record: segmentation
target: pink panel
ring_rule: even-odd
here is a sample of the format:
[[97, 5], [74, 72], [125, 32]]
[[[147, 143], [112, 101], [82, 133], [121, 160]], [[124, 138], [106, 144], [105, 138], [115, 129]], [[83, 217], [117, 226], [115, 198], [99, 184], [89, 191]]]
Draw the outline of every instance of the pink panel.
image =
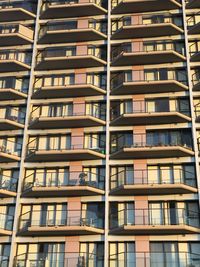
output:
[[143, 50], [143, 42], [141, 41], [134, 41], [136, 42], [132, 42], [132, 51], [134, 52], [138, 52]]
[[86, 84], [87, 78], [86, 80], [87, 76], [86, 73], [82, 73], [78, 74], [80, 73], [75, 73], [75, 84]]
[[131, 17], [131, 24], [134, 25], [138, 25], [142, 24], [142, 15], [134, 15], [132, 16]]
[[135, 224], [138, 225], [148, 225], [149, 220], [148, 219], [148, 197], [144, 196], [145, 197], [136, 196], [135, 199]]
[[134, 100], [133, 103], [133, 112], [138, 113], [144, 112], [145, 110], [145, 104], [144, 100]]
[[86, 44], [85, 46], [83, 45], [79, 46], [77, 46], [76, 51], [76, 55], [87, 55], [87, 52], [88, 48]]
[[79, 3], [89, 3], [91, 1], [89, 0], [79, 0]]
[[68, 217], [69, 225], [70, 223], [73, 227], [73, 225], [75, 226], [76, 225], [80, 225], [81, 213], [81, 199], [79, 198], [72, 198], [74, 199], [69, 199], [67, 204], [68, 210]]
[[81, 136], [72, 136], [71, 141], [73, 150], [74, 149], [82, 149], [84, 144], [84, 136], [83, 135]]
[[85, 102], [77, 102], [77, 104], [74, 100], [73, 105], [73, 115], [80, 116], [84, 115], [85, 113]]
[[146, 184], [147, 182], [147, 164], [146, 160], [138, 160], [134, 161], [134, 183], [137, 184]]
[[136, 127], [133, 127], [133, 141], [135, 145], [140, 146], [145, 145], [146, 139], [146, 128], [143, 126], [140, 127], [140, 126]]
[[145, 267], [150, 267], [150, 257], [149, 250], [150, 252], [149, 237], [147, 236], [136, 236], [135, 238], [135, 242], [136, 260], [136, 266]]
[[[79, 253], [79, 237], [77, 236], [73, 237], [69, 237], [69, 236], [65, 238], [65, 243], [66, 241], [65, 248], [65, 252], [68, 253], [72, 252], [77, 253]], [[73, 256], [75, 255], [74, 253]], [[68, 256], [70, 255], [66, 255]], [[69, 258], [71, 257], [67, 257]]]
[[79, 176], [82, 171], [82, 163], [81, 161], [79, 162], [70, 162], [69, 171], [70, 171], [70, 175], [69, 179], [72, 180], [70, 181], [76, 184], [79, 182]]
[[144, 81], [144, 70], [134, 70], [133, 69], [132, 74], [133, 79], [131, 80], [136, 81]]
[[81, 19], [79, 20], [78, 21], [78, 29], [87, 29], [89, 25], [89, 21], [86, 19]]

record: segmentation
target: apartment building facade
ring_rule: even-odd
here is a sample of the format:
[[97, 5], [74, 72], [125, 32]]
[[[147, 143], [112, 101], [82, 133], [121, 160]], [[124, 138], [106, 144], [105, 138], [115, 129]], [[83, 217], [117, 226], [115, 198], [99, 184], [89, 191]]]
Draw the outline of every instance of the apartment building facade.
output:
[[200, 0], [10, 0], [0, 0], [0, 198], [0, 266], [7, 267], [200, 267], [200, 173], [199, 169], [200, 141]]

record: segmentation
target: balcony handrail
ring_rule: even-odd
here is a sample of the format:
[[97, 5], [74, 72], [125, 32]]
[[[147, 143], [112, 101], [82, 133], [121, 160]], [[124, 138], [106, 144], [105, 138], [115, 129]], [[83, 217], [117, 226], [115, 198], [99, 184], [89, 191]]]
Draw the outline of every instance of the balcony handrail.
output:
[[[121, 55], [125, 53], [133, 53], [144, 52], [148, 53], [160, 51], [175, 51], [180, 54], [184, 56], [185, 52], [184, 48], [181, 48], [181, 50], [176, 48], [175, 43], [176, 45], [176, 41], [171, 40], [168, 40], [164, 41], [155, 41], [150, 44], [152, 44], [152, 48], [150, 49], [148, 46], [146, 47], [144, 42], [141, 50], [141, 48], [133, 49], [132, 46], [132, 42], [125, 42], [120, 44], [113, 48], [111, 52], [112, 57], [112, 61], [113, 60]], [[167, 45], [167, 47], [162, 47], [159, 45]], [[133, 43], [140, 43], [142, 42], [136, 41]]]
[[0, 90], [2, 90], [10, 88], [16, 91], [17, 91], [21, 92], [26, 91], [27, 93], [28, 89], [27, 87], [26, 90], [23, 88], [15, 88], [16, 86], [16, 80], [20, 80], [20, 78], [15, 77], [1, 77], [0, 80], [0, 81], [4, 80], [5, 81], [8, 80], [8, 79], [9, 78], [9, 80], [10, 82], [12, 79], [12, 85], [8, 87], [9, 86], [3, 87], [1, 87], [1, 85], [4, 86], [4, 82], [0, 85]]
[[[0, 106], [0, 112], [1, 110], [5, 110], [5, 112], [4, 116], [1, 116], [1, 112], [0, 114], [0, 119], [6, 119], [20, 123], [22, 123], [22, 118], [19, 117], [21, 116], [19, 115], [24, 114], [24, 119], [26, 113], [21, 110], [11, 106], [5, 106], [7, 107]], [[10, 114], [7, 113], [7, 111], [17, 111], [17, 116]], [[23, 123], [24, 121], [24, 120], [23, 118]]]
[[[158, 75], [153, 77], [152, 78], [152, 79], [145, 77], [145, 71], [143, 70], [138, 70], [137, 73], [137, 77], [140, 76], [138, 77], [140, 78], [135, 78], [133, 74], [131, 75], [131, 79], [126, 77], [126, 72], [121, 72], [114, 75], [111, 79], [111, 88], [113, 89], [114, 87], [122, 85], [125, 82], [144, 82], [161, 81], [165, 80], [169, 81], [173, 81], [174, 80], [182, 83], [185, 84], [187, 83], [187, 76], [185, 72], [183, 71], [179, 71], [180, 74], [186, 77], [185, 78], [184, 80], [178, 79], [178, 71], [177, 73], [175, 69], [172, 73], [172, 78], [161, 79]], [[150, 71], [155, 72], [156, 70], [159, 75], [159, 69], [150, 69]], [[169, 72], [170, 71], [167, 71], [167, 75]], [[134, 71], [133, 72], [134, 74]]]
[[17, 188], [18, 179], [14, 178], [11, 177], [6, 175], [3, 175], [1, 176], [0, 189], [8, 190], [9, 191], [16, 192]]
[[[85, 136], [83, 135], [81, 136], [73, 136], [73, 138], [83, 138], [83, 143], [81, 144], [77, 144], [75, 145], [69, 144], [69, 147], [64, 148], [66, 149], [59, 147], [61, 148], [50, 148], [42, 149], [38, 149], [38, 142], [37, 142], [39, 139], [40, 138], [36, 137], [32, 140], [28, 142], [27, 146], [28, 150], [28, 156], [36, 151], [49, 151], [53, 150], [60, 151], [71, 150], [88, 149], [96, 151], [102, 151], [100, 152], [104, 154], [105, 152], [105, 144], [107, 143], [99, 138], [91, 137], [90, 139], [99, 141], [104, 144], [103, 145], [102, 147], [98, 146], [99, 147], [91, 147], [90, 145], [86, 146], [84, 140], [85, 142]], [[30, 144], [36, 141], [36, 143], [35, 146], [30, 148]], [[69, 136], [70, 138], [70, 135]]]
[[191, 15], [187, 20], [187, 24], [190, 28], [191, 27], [197, 24], [198, 23], [196, 19], [197, 19], [197, 15], [198, 16], [200, 17], [200, 12], [198, 12], [196, 13]]
[[[70, 78], [70, 75], [74, 75], [73, 76], [72, 82], [69, 78], [69, 83], [62, 82], [64, 83], [61, 85], [60, 83], [56, 85], [54, 84], [49, 86], [64, 86], [66, 87], [70, 85], [89, 85], [99, 86], [102, 89], [106, 89], [106, 84], [105, 86], [101, 86], [101, 79], [106, 82], [107, 80], [100, 75], [93, 73], [92, 76], [92, 82], [90, 78], [88, 82], [88, 80], [87, 78], [90, 73], [79, 73], [79, 75], [86, 75], [86, 80], [84, 83], [81, 79], [81, 81], [76, 81], [74, 74], [75, 73], [72, 73], [68, 75], [65, 74], [56, 76], [56, 77], [61, 78], [61, 77], [64, 78], [69, 76]], [[33, 87], [35, 91], [37, 90], [41, 90], [41, 87], [36, 87], [37, 82], [42, 79], [44, 83], [44, 78], [47, 77], [53, 77], [51, 76], [42, 76], [40, 77], [36, 77], [35, 81], [34, 82]], [[99, 81], [99, 85], [97, 85], [97, 82], [95, 81], [95, 77], [99, 78], [98, 81]], [[42, 87], [47, 87], [43, 85]], [[64, 82], [64, 79], [63, 80]]]
[[[113, 120], [122, 116], [125, 114], [129, 114], [146, 113], [150, 113], [148, 114], [155, 113], [159, 113], [159, 112], [163, 113], [178, 112], [187, 115], [188, 117], [190, 113], [189, 102], [187, 106], [187, 104], [183, 102], [181, 107], [179, 106], [178, 99], [175, 102], [175, 107], [171, 108], [170, 105], [170, 98], [168, 104], [169, 104], [168, 109], [158, 110], [160, 111], [152, 110], [148, 110], [148, 100], [136, 100], [132, 101], [133, 106], [132, 104], [131, 110], [126, 108], [126, 104], [127, 102], [125, 101], [112, 107], [111, 108], [111, 120]], [[120, 107], [123, 107], [123, 111], [120, 110]], [[150, 101], [156, 100], [156, 98], [154, 99], [150, 99]], [[136, 104], [136, 109], [134, 108], [134, 104]], [[182, 107], [184, 104], [185, 108]]]
[[198, 70], [196, 70], [192, 75], [192, 80], [193, 86], [194, 86], [200, 82], [200, 69]]
[[[98, 50], [99, 48], [98, 46], [92, 45], [87, 45], [87, 52], [83, 54], [82, 52], [79, 56], [76, 51], [77, 47], [78, 46], [73, 45], [71, 46], [67, 46], [64, 48], [54, 48], [48, 49], [50, 48], [44, 48], [44, 49], [39, 51], [36, 56], [37, 62], [38, 65], [44, 58], [56, 58], [63, 57], [67, 58], [80, 56], [80, 57], [84, 56], [88, 56], [90, 55], [98, 58], [103, 60], [103, 57], [102, 59], [101, 55], [100, 51], [96, 53], [95, 53], [97, 48]], [[68, 55], [60, 53], [59, 55], [59, 52], [64, 52], [68, 51], [67, 48], [71, 48], [72, 50], [71, 49], [72, 54]], [[50, 53], [52, 54], [48, 56], [48, 53]], [[83, 46], [84, 45], [79, 45], [79, 47]], [[103, 49], [101, 48], [99, 49], [101, 50]], [[92, 50], [89, 49], [92, 48]]]
[[[100, 188], [99, 184], [102, 184], [104, 188], [105, 182], [102, 180], [105, 180], [105, 176], [96, 173], [85, 171], [80, 172], [76, 171], [57, 172], [55, 171], [56, 172], [51, 172], [45, 175], [48, 177], [48, 181], [44, 182], [40, 182], [37, 178], [37, 175], [43, 174], [44, 175], [46, 174], [43, 172], [39, 172], [30, 174], [24, 178], [23, 185], [23, 190], [25, 191], [34, 186], [35, 182], [36, 183], [36, 187], [42, 187], [57, 186], [52, 182], [54, 181], [58, 182], [58, 187], [67, 186], [84, 186], [86, 185], [97, 188]], [[61, 183], [59, 177], [59, 176], [63, 177], [63, 175], [67, 175], [68, 179], [69, 178], [67, 182], [65, 182]], [[85, 179], [89, 176], [95, 176], [97, 180], [87, 180]], [[73, 180], [70, 181], [70, 175], [73, 175]], [[99, 181], [98, 181], [98, 177], [104, 178]], [[74, 174], [75, 176], [77, 173], [77, 178], [74, 178]], [[26, 181], [30, 179], [33, 181]], [[28, 184], [28, 188], [26, 188], [27, 186], [26, 185]], [[76, 182], [73, 181], [76, 180]]]
[[[36, 117], [34, 117], [34, 112], [35, 112], [39, 109], [40, 112], [44, 106], [50, 108], [51, 106], [52, 105], [48, 105], [38, 106], [34, 107], [30, 115], [30, 121], [36, 120], [39, 118], [63, 118], [81, 116], [91, 116], [100, 119], [105, 120], [105, 115], [103, 116], [104, 113], [102, 112], [106, 111], [106, 109], [101, 107], [101, 105], [93, 104], [90, 105], [88, 110], [87, 108], [87, 104], [89, 103], [82, 102], [84, 103], [79, 103], [67, 102], [69, 103], [62, 104], [62, 107], [61, 114], [48, 114], [44, 115], [40, 114]], [[82, 111], [74, 111], [74, 107], [77, 107], [75, 106], [82, 107], [80, 106], [84, 107], [84, 110]], [[72, 109], [68, 112], [66, 105], [71, 106]]]
[[[25, 64], [30, 65], [31, 63], [31, 57], [27, 57], [27, 55], [31, 55], [31, 53], [27, 51], [22, 51], [14, 49], [9, 49], [11, 50], [0, 50], [0, 61], [3, 60], [15, 60]], [[24, 55], [24, 58], [22, 58], [22, 55]]]
[[12, 1], [8, 0], [9, 1], [1, 2], [0, 5], [0, 10], [3, 9], [19, 8], [23, 8], [29, 11], [30, 12], [36, 13], [36, 1], [34, 0], [29, 0], [25, 1], [19, 0]]
[[[81, 19], [66, 19], [65, 21], [61, 21], [47, 22], [45, 24], [41, 25], [41, 27], [39, 31], [39, 38], [43, 37], [49, 30], [49, 32], [54, 31], [71, 31], [75, 30], [94, 29], [95, 30], [105, 34], [107, 33], [106, 28], [104, 31], [101, 25], [106, 22], [99, 20], [92, 18], [93, 19], [88, 19], [88, 25], [84, 27], [78, 28], [78, 21]], [[65, 27], [71, 22], [76, 22], [76, 27]], [[98, 24], [99, 22], [99, 26]]]
[[[177, 184], [181, 183], [182, 184], [188, 185], [194, 187], [196, 187], [196, 178], [192, 172], [186, 171], [182, 169], [174, 168], [172, 173], [176, 173], [176, 176], [172, 178], [167, 178], [162, 175], [159, 170], [155, 168], [156, 169], [151, 169], [131, 170], [123, 170], [112, 175], [111, 174], [110, 185], [110, 189], [116, 188], [121, 186], [124, 185], [150, 185], [154, 184], [158, 185]], [[150, 178], [151, 176], [152, 178], [151, 171], [154, 175], [155, 171], [159, 172], [159, 182], [154, 179]], [[192, 183], [190, 182], [186, 182], [185, 177], [187, 173], [187, 177], [191, 175], [190, 181], [194, 181]], [[131, 173], [131, 181], [127, 178]], [[112, 179], [113, 176], [116, 179]]]
[[[189, 47], [189, 52], [191, 57], [199, 53], [199, 48], [198, 50], [197, 46], [200, 46], [200, 41], [194, 41]], [[193, 51], [193, 47], [195, 46], [195, 48]]]
[[[122, 2], [124, 0], [111, 0], [112, 8], [114, 8]], [[174, 0], [178, 3], [181, 3], [181, 0]], [[145, 0], [146, 2], [151, 1], [153, 0]]]
[[[113, 147], [116, 149], [111, 153], [113, 153], [125, 148], [129, 148], [148, 147], [158, 147], [162, 146], [165, 147], [174, 146], [178, 146], [192, 150], [192, 146], [190, 146], [186, 143], [183, 143], [182, 137], [181, 140], [176, 140], [176, 142], [173, 142], [169, 140], [165, 143], [161, 141], [148, 144], [147, 135], [148, 134], [134, 134], [132, 135], [133, 139], [132, 138], [132, 143], [128, 144], [127, 145], [125, 141], [125, 137], [123, 134], [117, 137], [118, 138], [111, 139], [111, 143], [112, 145], [112, 141], [116, 141], [116, 147]], [[139, 137], [138, 139], [142, 141], [137, 141], [133, 140], [136, 139], [133, 137]], [[123, 143], [121, 145], [120, 139], [122, 138]]]
[[[110, 214], [111, 223], [111, 229], [112, 229], [119, 226], [117, 225], [186, 225], [195, 227], [199, 228], [200, 226], [200, 212], [198, 212], [191, 210], [183, 208], [176, 208], [172, 209], [168, 208], [149, 208], [147, 209], [122, 209], [117, 212], [113, 213]], [[175, 217], [171, 217], [171, 212], [175, 212]], [[128, 213], [132, 214], [132, 219], [128, 218]], [[197, 224], [196, 222], [189, 221], [193, 219], [198, 220]], [[122, 212], [123, 216], [119, 216]], [[112, 225], [114, 222], [118, 224]]]
[[[16, 144], [20, 146], [20, 150], [21, 152], [22, 145], [21, 143], [10, 140], [9, 140], [6, 138], [0, 138], [0, 142], [3, 141], [2, 145], [0, 145], [0, 152], [1, 152], [13, 155], [17, 155], [18, 154], [17, 152], [19, 151], [15, 151], [15, 146]], [[9, 148], [7, 147], [7, 143], [10, 143], [14, 145], [11, 149], [9, 146]]]

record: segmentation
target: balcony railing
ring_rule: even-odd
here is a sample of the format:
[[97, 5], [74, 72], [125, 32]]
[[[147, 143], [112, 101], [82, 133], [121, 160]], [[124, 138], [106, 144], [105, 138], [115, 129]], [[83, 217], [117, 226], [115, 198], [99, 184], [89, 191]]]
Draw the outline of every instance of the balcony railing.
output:
[[[27, 148], [28, 146], [28, 155], [35, 153], [37, 151], [58, 151], [58, 153], [61, 153], [62, 151], [69, 150], [82, 150], [82, 149], [86, 150], [90, 150], [98, 152], [102, 154], [105, 154], [105, 141], [99, 138], [94, 138], [94, 137], [86, 139], [84, 136], [74, 136], [72, 137], [78, 140], [83, 140], [83, 143], [81, 144], [71, 144], [71, 140], [66, 146], [57, 146], [55, 143], [50, 146], [48, 146], [45, 148], [40, 148], [38, 143], [39, 139], [37, 137], [29, 142]], [[94, 142], [99, 145], [96, 146], [92, 145], [92, 142]]]
[[[179, 23], [173, 18], [177, 18], [178, 17], [174, 17], [169, 14], [165, 14], [167, 15], [161, 15], [162, 20], [161, 20], [159, 15], [157, 18], [154, 16], [142, 16], [141, 20], [143, 20], [140, 22], [133, 22], [132, 18], [134, 19], [134, 16], [130, 17], [132, 16], [124, 16], [118, 20], [113, 22], [112, 25], [112, 33], [113, 33], [120, 30], [123, 26], [135, 26], [146, 25], [159, 24], [163, 24], [168, 23], [176, 25], [178, 27], [182, 27], [181, 19]], [[135, 16], [136, 17], [136, 21], [137, 21], [137, 16]], [[114, 27], [114, 31], [113, 29]]]
[[97, 31], [102, 33], [107, 34], [107, 28], [103, 25], [105, 25], [105, 23], [92, 19], [93, 20], [89, 20], [88, 23], [87, 27], [84, 27], [78, 28], [78, 20], [70, 20], [65, 22], [53, 24], [48, 24], [42, 25], [40, 30], [39, 33], [39, 38], [43, 37], [48, 31], [63, 31], [67, 30], [71, 31], [74, 30], [78, 30], [93, 29]]
[[151, 252], [153, 251], [147, 252], [137, 252], [133, 251], [131, 252], [112, 254], [109, 257], [109, 259], [110, 267], [113, 266], [119, 267], [122, 266], [126, 266], [137, 267], [141, 266], [158, 267], [172, 266], [175, 267], [179, 266], [186, 267], [198, 267], [200, 263], [200, 254], [191, 253], [185, 252]]
[[113, 89], [121, 85], [123, 85], [123, 83], [140, 82], [145, 82], [150, 83], [148, 82], [167, 81], [177, 81], [184, 84], [184, 85], [188, 85], [188, 81], [187, 77], [186, 72], [182, 71], [177, 72], [175, 71], [171, 72], [167, 72], [165, 76], [164, 74], [164, 77], [160, 76], [159, 78], [159, 69], [157, 72], [153, 72], [156, 74], [149, 76], [142, 70], [136, 72], [136, 75], [134, 75], [134, 71], [132, 75], [128, 75], [125, 73], [124, 72], [114, 75], [111, 80], [111, 88]]
[[0, 266], [4, 267], [8, 267], [9, 263], [9, 257], [8, 256], [0, 255]]
[[[80, 226], [84, 226], [98, 228], [102, 229], [103, 227], [103, 216], [101, 217], [96, 215], [96, 213], [90, 211], [84, 210], [69, 210], [71, 211], [63, 210], [58, 210], [54, 213], [51, 211], [41, 211], [33, 210], [32, 212], [28, 212], [21, 215], [19, 221], [19, 229], [20, 231], [24, 231], [28, 230], [29, 227], [49, 227]], [[83, 214], [82, 216], [83, 213], [87, 213], [86, 218]], [[59, 216], [59, 219], [55, 218]]]
[[1, 138], [0, 139], [0, 152], [11, 155], [19, 156], [21, 155], [22, 145], [21, 143], [5, 139]]
[[47, 263], [49, 263], [51, 267], [52, 266], [67, 267], [79, 267], [94, 266], [103, 267], [104, 265], [104, 258], [95, 254], [91, 254], [82, 252], [63, 253], [61, 252], [59, 253], [35, 253], [21, 254], [16, 256], [14, 260], [14, 266], [17, 267], [39, 266], [44, 266], [46, 262]]
[[36, 1], [26, 1], [18, 0], [16, 1], [5, 1], [0, 3], [0, 10], [6, 9], [7, 11], [7, 9], [18, 8], [22, 8], [33, 13], [36, 13]]
[[[20, 79], [13, 77], [9, 77], [9, 80], [6, 76], [6, 78], [2, 77], [4, 78], [0, 79], [0, 92], [1, 94], [1, 90], [9, 89], [13, 89], [13, 90], [27, 94], [28, 90], [28, 86], [23, 85], [23, 81]], [[22, 85], [18, 88], [17, 84], [21, 84]]]
[[2, 61], [6, 60], [10, 61], [9, 60], [17, 61], [23, 63], [27, 65], [30, 65], [31, 63], [31, 57], [32, 57], [31, 53], [25, 52], [21, 52], [17, 50], [3, 50], [1, 51], [0, 52], [0, 62], [2, 59]]
[[173, 184], [175, 185], [182, 184], [194, 187], [197, 185], [196, 180], [193, 173], [188, 172], [181, 169], [174, 169], [174, 177], [165, 176], [160, 174], [160, 172], [158, 177], [156, 176], [155, 178], [155, 173], [159, 173], [157, 169], [153, 169], [149, 170], [148, 169], [144, 170], [133, 170], [117, 172], [117, 173], [111, 176], [110, 181], [110, 190], [115, 189], [120, 187], [124, 185], [137, 185], [135, 186], [142, 185], [169, 185]]
[[[0, 119], [4, 119], [19, 123], [24, 124], [25, 118], [25, 112], [18, 110], [20, 109], [14, 108], [10, 108], [4, 109], [6, 108], [0, 108]], [[17, 115], [12, 115], [12, 113], [14, 113]]]
[[193, 26], [198, 24], [199, 22], [200, 24], [200, 12], [197, 13], [193, 15], [188, 18], [187, 23], [188, 27], [193, 27]]
[[199, 84], [200, 84], [200, 70], [199, 70], [195, 71], [195, 72], [192, 76], [192, 82], [193, 86], [195, 86]]
[[37, 57], [37, 64], [38, 64], [46, 58], [61, 58], [66, 57], [64, 58], [77, 57], [91, 56], [104, 60], [106, 60], [106, 56], [103, 53], [103, 51], [100, 47], [100, 49], [95, 46], [90, 46], [87, 48], [87, 52], [79, 54], [78, 54], [76, 50], [77, 48], [75, 45], [68, 50], [66, 46], [66, 48], [43, 50], [38, 52]]
[[0, 188], [1, 190], [5, 190], [13, 192], [16, 192], [17, 190], [18, 179], [14, 178], [4, 175], [2, 177], [1, 175]]
[[[94, 105], [89, 106], [88, 107], [86, 103], [79, 103], [79, 104], [65, 105], [61, 110], [61, 112], [56, 112], [56, 114], [53, 110], [51, 113], [51, 107], [49, 107], [49, 111], [48, 114], [43, 115], [42, 112], [42, 108], [39, 106], [33, 109], [33, 110], [31, 113], [30, 118], [31, 122], [38, 119], [39, 118], [65, 118], [70, 117], [87, 116], [91, 116], [98, 119], [105, 120], [106, 118], [106, 110], [98, 105], [92, 104]], [[36, 114], [40, 113], [39, 114], [39, 115]]]
[[67, 5], [80, 4], [78, 3], [84, 4], [91, 3], [95, 4], [99, 6], [101, 6], [103, 1], [101, 0], [81, 0], [81, 3], [80, 0], [44, 0], [43, 3], [42, 7], [42, 11], [43, 11], [50, 7], [51, 6], [63, 5]]
[[83, 186], [87, 186], [96, 188], [104, 190], [104, 183], [105, 177], [96, 173], [88, 172], [82, 171], [84, 172], [53, 172], [49, 173], [46, 179], [40, 179], [36, 176], [40, 176], [45, 174], [43, 172], [35, 174], [35, 173], [31, 174], [26, 177], [25, 178], [23, 184], [23, 191], [27, 191], [33, 187], [41, 188], [50, 187], [60, 187], [58, 188], [66, 187], [70, 187]]
[[147, 113], [151, 113], [168, 112], [166, 113], [174, 112], [178, 112], [183, 114], [187, 116], [190, 116], [190, 112], [189, 103], [188, 104], [184, 103], [181, 105], [179, 105], [178, 99], [174, 104], [172, 109], [170, 106], [170, 101], [169, 99], [168, 106], [169, 107], [164, 106], [164, 104], [163, 102], [163, 106], [160, 107], [158, 111], [156, 108], [156, 101], [154, 102], [155, 106], [155, 110], [151, 110], [153, 109], [148, 106], [148, 101], [134, 101], [133, 100], [131, 108], [130, 105], [127, 108], [126, 106], [126, 102], [120, 104], [115, 106], [111, 109], [111, 120], [113, 120], [125, 114], [130, 114]]
[[[117, 6], [122, 2], [124, 1], [122, 0], [111, 0], [112, 8], [116, 7]], [[181, 3], [181, 0], [176, 0], [177, 3]], [[153, 0], [146, 0], [147, 3], [149, 1], [150, 2]], [[127, 2], [128, 2], [128, 1], [127, 0]], [[155, 9], [156, 11], [156, 8]]]
[[112, 229], [123, 226], [137, 226], [141, 225], [146, 226], [170, 226], [176, 225], [189, 226], [193, 227], [198, 228], [200, 227], [200, 214], [197, 212], [190, 210], [182, 209], [178, 208], [176, 209], [124, 209], [110, 215], [111, 222], [110, 223], [110, 228]]
[[[151, 46], [143, 44], [143, 46], [139, 48], [134, 48], [132, 47], [132, 43], [124, 43], [114, 48], [113, 49], [111, 53], [112, 55], [112, 60], [116, 59], [118, 56], [124, 53], [136, 53], [143, 52], [147, 53], [156, 52], [171, 51], [175, 51], [180, 54], [184, 56], [185, 56], [185, 49], [182, 47], [178, 47], [175, 42], [153, 42], [152, 41]], [[136, 44], [138, 43], [139, 45], [139, 42], [133, 42]]]
[[14, 217], [15, 216], [11, 215], [0, 213], [0, 228], [1, 230], [5, 230], [12, 231], [13, 225]]
[[200, 41], [196, 41], [198, 42], [195, 42], [189, 46], [189, 52], [191, 57], [195, 57], [196, 55], [200, 53]]
[[133, 134], [131, 140], [128, 140], [127, 142], [126, 136], [122, 135], [116, 138], [111, 139], [111, 153], [113, 153], [122, 150], [120, 149], [131, 148], [158, 147], [164, 146], [162, 147], [171, 146], [179, 146], [192, 150], [192, 145], [189, 139], [187, 140], [181, 135], [174, 137], [174, 140], [170, 140], [170, 139], [163, 141], [158, 138], [156, 138], [155, 142], [151, 137], [148, 141], [148, 134]]

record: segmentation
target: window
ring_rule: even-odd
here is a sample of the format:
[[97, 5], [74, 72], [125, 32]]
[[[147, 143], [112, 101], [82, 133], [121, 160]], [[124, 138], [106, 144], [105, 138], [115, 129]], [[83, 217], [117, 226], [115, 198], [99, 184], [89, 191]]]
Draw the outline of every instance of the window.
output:
[[132, 242], [120, 242], [116, 243], [110, 243], [109, 245], [110, 263], [110, 267], [135, 267], [136, 262], [135, 261], [135, 244]]

